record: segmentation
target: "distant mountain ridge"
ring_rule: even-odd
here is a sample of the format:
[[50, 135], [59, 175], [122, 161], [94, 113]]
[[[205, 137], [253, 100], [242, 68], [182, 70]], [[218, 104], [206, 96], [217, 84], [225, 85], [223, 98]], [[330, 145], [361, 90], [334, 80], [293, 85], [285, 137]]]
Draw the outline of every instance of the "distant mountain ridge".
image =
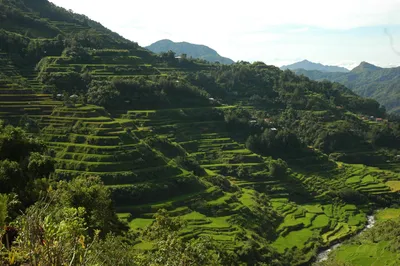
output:
[[382, 70], [383, 68], [376, 66], [367, 62], [363, 61], [358, 66], [351, 70], [351, 72], [355, 73], [359, 73], [367, 71], [371, 71]]
[[292, 70], [302, 69], [307, 70], [315, 70], [323, 72], [341, 72], [345, 73], [349, 72], [349, 70], [343, 67], [335, 66], [323, 65], [323, 64], [311, 62], [307, 60], [304, 60], [290, 65], [286, 65], [281, 67], [282, 71], [287, 69]]
[[359, 66], [356, 67], [347, 73], [339, 72], [325, 72], [313, 70], [298, 69], [293, 71], [297, 74], [300, 74], [317, 81], [324, 80], [341, 83], [352, 90], [360, 96], [372, 98], [384, 105], [389, 112], [397, 113], [400, 114], [400, 67], [390, 68], [382, 68], [366, 62], [361, 62]]
[[155, 53], [158, 53], [172, 51], [178, 55], [185, 54], [190, 57], [202, 59], [206, 60], [210, 62], [218, 62], [224, 64], [232, 64], [235, 62], [231, 59], [227, 58], [220, 55], [214, 50], [207, 46], [203, 45], [194, 44], [186, 42], [174, 42], [170, 40], [164, 39], [166, 40], [161, 40], [154, 43], [146, 47], [149, 50]]

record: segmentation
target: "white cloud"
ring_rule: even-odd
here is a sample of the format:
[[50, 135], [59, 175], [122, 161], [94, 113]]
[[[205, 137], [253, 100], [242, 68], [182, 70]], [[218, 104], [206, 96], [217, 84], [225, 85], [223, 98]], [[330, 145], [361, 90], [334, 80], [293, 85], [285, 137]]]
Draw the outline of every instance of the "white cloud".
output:
[[332, 61], [328, 64], [330, 65], [334, 65], [344, 67], [350, 70], [351, 70], [356, 67], [361, 63], [359, 62], [349, 60], [345, 60], [343, 61]]
[[288, 30], [289, 33], [302, 33], [307, 32], [311, 29], [308, 27], [300, 27], [302, 28], [297, 28]]
[[[171, 0], [167, 1], [155, 0], [138, 1], [124, 0], [113, 0], [111, 5], [109, 1], [95, 0], [50, 0], [55, 3], [78, 13], [83, 13], [107, 27], [136, 42], [143, 46], [148, 45], [158, 40], [167, 38], [176, 41], [185, 41], [207, 45], [217, 50], [220, 54], [230, 57], [235, 60], [263, 60], [270, 64], [276, 58], [295, 58], [300, 57], [312, 60], [310, 56], [322, 61], [345, 60], [362, 61], [361, 58], [352, 58], [352, 53], [361, 54], [355, 50], [361, 46], [352, 36], [342, 36], [336, 35], [336, 39], [322, 34], [329, 32], [339, 32], [360, 27], [400, 24], [400, 0], [339, 0], [335, 1], [305, 0], [301, 1], [293, 0], [267, 1], [269, 0], [228, 1], [222, 0], [218, 1], [210, 0], [197, 1]], [[370, 44], [368, 49], [373, 48], [372, 43], [377, 40], [371, 38], [366, 42]], [[342, 46], [349, 43], [349, 52], [345, 53]], [[320, 29], [316, 34], [312, 29]]]

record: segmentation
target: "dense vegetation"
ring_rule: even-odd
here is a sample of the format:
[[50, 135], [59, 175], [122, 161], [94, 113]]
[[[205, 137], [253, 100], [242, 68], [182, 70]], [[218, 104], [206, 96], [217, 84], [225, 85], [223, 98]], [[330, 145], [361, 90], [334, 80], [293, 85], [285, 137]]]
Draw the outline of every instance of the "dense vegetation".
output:
[[[230, 65], [213, 64], [187, 57], [176, 58], [173, 52], [153, 54], [85, 17], [52, 5], [48, 1], [4, 0], [0, 2], [0, 117], [3, 121], [0, 128], [0, 264], [11, 265], [292, 265], [309, 264], [321, 248], [354, 235], [365, 227], [367, 213], [382, 207], [397, 208], [400, 203], [399, 147], [400, 125], [396, 117], [388, 115], [376, 101], [359, 97], [343, 85], [326, 81], [320, 82], [259, 62], [254, 63], [240, 62]], [[371, 116], [383, 119], [372, 121]]]
[[400, 68], [380, 68], [365, 62], [363, 62], [349, 73], [343, 73], [333, 72], [329, 73], [317, 71], [308, 71], [301, 69], [295, 70], [296, 74], [301, 74], [315, 80], [328, 80], [340, 83], [351, 89], [356, 93], [361, 96], [375, 99], [384, 106], [390, 112], [400, 114], [400, 89], [399, 85], [400, 77]]

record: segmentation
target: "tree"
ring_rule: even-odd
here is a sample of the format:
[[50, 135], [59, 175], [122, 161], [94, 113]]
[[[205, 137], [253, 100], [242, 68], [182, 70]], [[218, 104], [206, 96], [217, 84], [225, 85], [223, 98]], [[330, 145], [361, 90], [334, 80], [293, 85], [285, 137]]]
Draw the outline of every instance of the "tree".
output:
[[7, 126], [0, 129], [0, 160], [4, 160], [8, 159], [12, 161], [20, 162], [27, 158], [33, 152], [44, 152], [45, 148], [44, 143], [35, 138], [32, 138], [27, 135], [25, 131], [20, 128], [16, 128], [11, 126]]
[[232, 253], [223, 250], [210, 238], [201, 237], [197, 239], [192, 239], [188, 241], [183, 241], [179, 235], [179, 230], [183, 229], [185, 225], [183, 221], [177, 218], [173, 218], [169, 216], [166, 210], [159, 210], [155, 216], [155, 222], [147, 228], [144, 235], [146, 239], [154, 242], [155, 246], [154, 252], [148, 256], [143, 257], [139, 264], [142, 265], [152, 265], [156, 266], [169, 265], [175, 266], [186, 265], [216, 265], [236, 265], [237, 261], [237, 257]]
[[40, 129], [36, 121], [28, 117], [28, 115], [24, 114], [21, 118], [19, 122], [19, 126], [25, 130], [32, 133], [39, 133], [40, 131]]
[[0, 228], [3, 228], [5, 226], [5, 222], [7, 217], [7, 203], [8, 199], [6, 195], [4, 195], [0, 194]]
[[54, 159], [48, 156], [43, 155], [37, 152], [35, 152], [30, 154], [28, 165], [27, 164], [28, 175], [32, 176], [32, 178], [47, 177], [52, 173], [55, 171], [55, 163]]
[[120, 94], [118, 90], [116, 88], [113, 83], [101, 81], [92, 81], [89, 86], [89, 89], [87, 94], [88, 102], [93, 104], [98, 105], [105, 107], [109, 107], [113, 106], [117, 104], [117, 102], [115, 101]]
[[274, 160], [273, 160], [269, 163], [269, 167], [271, 175], [274, 177], [281, 177], [285, 176], [288, 169], [288, 166], [286, 162], [279, 158], [280, 159]]
[[289, 154], [296, 154], [306, 147], [299, 139], [296, 134], [291, 131], [286, 129], [272, 130], [268, 128], [259, 136], [257, 135], [249, 136], [246, 142], [246, 146], [251, 150], [260, 153], [264, 155], [279, 156], [286, 156]]
[[46, 155], [46, 146], [40, 141], [38, 139], [32, 138], [24, 131], [20, 128], [15, 128], [11, 126], [3, 127], [0, 126], [0, 193], [16, 193], [24, 205], [31, 204], [37, 198], [36, 182], [42, 178], [47, 179], [54, 171], [54, 160]]
[[60, 206], [65, 206], [73, 208], [84, 208], [85, 212], [83, 217], [91, 233], [94, 233], [95, 230], [100, 230], [102, 236], [103, 236], [110, 232], [118, 232], [125, 228], [121, 222], [119, 222], [114, 210], [113, 204], [111, 200], [109, 191], [99, 177], [86, 177], [80, 176], [69, 182], [62, 181], [57, 184], [57, 188], [51, 193], [54, 195], [58, 195], [59, 199], [58, 200]]
[[47, 265], [96, 265], [96, 251], [92, 249], [93, 243], [99, 241], [97, 232], [91, 240], [87, 232], [84, 216], [85, 212], [84, 208], [58, 208], [46, 201], [39, 201], [28, 209], [25, 214], [18, 218], [16, 225], [19, 231], [16, 243], [9, 252], [10, 264], [28, 263], [30, 265]]

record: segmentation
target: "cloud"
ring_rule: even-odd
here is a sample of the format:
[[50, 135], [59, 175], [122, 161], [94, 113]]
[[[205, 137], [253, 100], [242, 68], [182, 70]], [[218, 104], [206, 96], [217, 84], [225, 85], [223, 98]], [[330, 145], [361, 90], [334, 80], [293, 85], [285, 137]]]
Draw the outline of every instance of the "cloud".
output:
[[161, 39], [167, 38], [176, 41], [185, 41], [207, 45], [215, 49], [222, 55], [230, 57], [235, 60], [245, 60], [249, 61], [262, 60], [268, 63], [273, 62], [275, 58], [294, 58], [298, 57], [323, 61], [344, 60], [363, 61], [363, 57], [379, 58], [384, 64], [394, 53], [390, 48], [388, 39], [381, 30], [378, 36], [371, 37], [369, 30], [355, 36], [356, 29], [392, 25], [400, 25], [400, 0], [339, 0], [333, 1], [305, 0], [301, 1], [293, 0], [268, 1], [264, 0], [248, 0], [244, 2], [239, 0], [225, 1], [204, 0], [200, 1], [171, 0], [167, 1], [155, 0], [138, 1], [124, 0], [103, 1], [89, 0], [49, 0], [73, 11], [84, 14], [126, 37], [144, 46]]
[[302, 33], [307, 32], [311, 29], [308, 27], [300, 27], [302, 28], [297, 28], [288, 30], [289, 33]]
[[400, 24], [400, 0], [339, 0], [333, 1], [305, 0], [301, 1], [293, 0], [268, 1], [262, 0], [249, 0], [245, 2], [237, 0], [225, 1], [206, 0], [193, 2], [178, 0], [163, 1], [159, 0], [136, 1], [124, 0], [113, 0], [112, 6], [108, 1], [86, 0], [50, 0], [55, 3], [78, 12], [83, 12], [96, 19], [110, 23], [117, 24], [121, 21], [132, 18], [152, 27], [156, 26], [160, 28], [169, 27], [173, 25], [181, 29], [193, 28], [198, 29], [214, 27], [218, 29], [222, 25], [226, 31], [239, 31], [243, 29], [262, 29], [267, 26], [288, 24], [299, 25], [304, 25], [329, 29], [345, 29], [382, 24]]
[[342, 61], [330, 61], [332, 62], [328, 64], [331, 65], [340, 66], [348, 69], [351, 70], [358, 66], [361, 62], [354, 61], [350, 60], [346, 60]]

